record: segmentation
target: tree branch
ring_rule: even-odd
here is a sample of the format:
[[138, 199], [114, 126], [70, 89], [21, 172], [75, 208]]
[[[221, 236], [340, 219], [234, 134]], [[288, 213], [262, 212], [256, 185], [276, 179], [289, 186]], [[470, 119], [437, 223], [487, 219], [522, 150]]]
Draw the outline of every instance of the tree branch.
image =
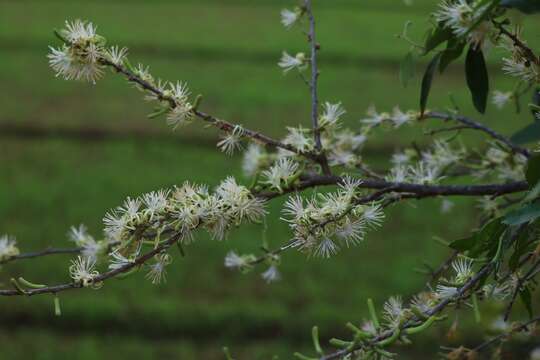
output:
[[459, 115], [443, 113], [439, 112], [431, 111], [424, 114], [423, 118], [426, 119], [428, 118], [439, 119], [446, 121], [456, 121], [465, 125], [472, 129], [478, 130], [487, 134], [491, 137], [503, 143], [510, 148], [513, 152], [522, 154], [527, 157], [531, 156], [530, 155], [530, 151], [520, 146], [515, 144], [509, 139], [503, 135], [486, 126], [467, 117]]
[[319, 155], [318, 161], [322, 167], [323, 173], [327, 174], [331, 173], [326, 157], [322, 151], [321, 135], [319, 126], [318, 125], [319, 109], [318, 88], [318, 79], [319, 75], [317, 59], [317, 52], [319, 49], [319, 45], [316, 40], [315, 19], [313, 13], [311, 0], [305, 0], [305, 7], [308, 15], [310, 27], [309, 28], [308, 39], [311, 46], [311, 54], [310, 58], [311, 70], [311, 80], [310, 84], [311, 96], [311, 109], [312, 127], [314, 135], [315, 148]]

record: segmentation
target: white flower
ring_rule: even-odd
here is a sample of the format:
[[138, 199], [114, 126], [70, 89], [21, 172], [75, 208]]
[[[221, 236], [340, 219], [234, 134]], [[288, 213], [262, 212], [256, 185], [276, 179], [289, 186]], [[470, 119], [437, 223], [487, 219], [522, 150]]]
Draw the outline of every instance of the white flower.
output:
[[356, 134], [350, 130], [346, 129], [335, 133], [335, 140], [337, 145], [341, 148], [349, 149], [354, 150], [358, 149], [362, 144], [364, 144], [367, 139], [366, 135], [362, 134]]
[[362, 180], [360, 179], [356, 179], [350, 176], [344, 176], [339, 184], [339, 188], [344, 191], [345, 194], [348, 199], [352, 199], [358, 187], [362, 184]]
[[456, 150], [452, 149], [447, 141], [438, 139], [434, 143], [434, 145], [431, 151], [427, 151], [422, 153], [422, 158], [428, 167], [437, 168], [443, 168], [447, 166], [455, 163], [459, 161], [462, 156], [463, 150]]
[[4, 235], [0, 237], [0, 261], [3, 260], [19, 255], [19, 250], [16, 246], [16, 242], [15, 238], [7, 235]]
[[244, 153], [242, 165], [242, 168], [246, 176], [252, 176], [256, 174], [264, 165], [267, 157], [263, 149], [260, 145], [254, 143], [250, 143]]
[[169, 197], [170, 190], [160, 190], [151, 192], [143, 195], [143, 202], [146, 208], [144, 213], [149, 214], [151, 221], [155, 215], [159, 214], [165, 210], [168, 204], [167, 198]]
[[266, 271], [261, 274], [261, 277], [268, 283], [274, 282], [280, 280], [281, 276], [277, 266], [273, 265], [271, 265]]
[[389, 183], [390, 182], [402, 183], [407, 181], [409, 173], [409, 171], [407, 167], [403, 165], [396, 165], [391, 169], [389, 174], [385, 176], [385, 181], [386, 179]]
[[266, 178], [264, 182], [270, 184], [274, 188], [281, 191], [282, 182], [286, 182], [289, 178], [295, 174], [298, 169], [298, 163], [294, 162], [287, 158], [280, 159], [268, 170], [263, 171], [262, 176]]
[[179, 103], [167, 113], [166, 119], [168, 124], [173, 127], [173, 129], [189, 124], [193, 119], [193, 110], [192, 106], [188, 103]]
[[239, 255], [235, 252], [233, 251], [229, 251], [231, 252], [228, 252], [225, 258], [224, 263], [225, 267], [229, 268], [238, 269], [245, 267], [247, 264], [247, 262], [245, 258]]
[[100, 55], [98, 49], [93, 45], [88, 45], [87, 49], [74, 51], [71, 47], [65, 46], [57, 49], [50, 47], [51, 52], [48, 56], [50, 66], [56, 73], [56, 77], [60, 76], [67, 80], [85, 80], [94, 83], [101, 78], [104, 72], [103, 67], [96, 59]]
[[364, 238], [366, 226], [366, 223], [364, 219], [360, 219], [352, 220], [347, 217], [344, 223], [340, 225], [336, 231], [336, 235], [340, 238], [344, 240], [347, 247], [359, 244]]
[[493, 92], [492, 101], [492, 102], [498, 109], [502, 109], [512, 98], [514, 93], [510, 92], [502, 92], [497, 90]]
[[388, 301], [384, 303], [383, 314], [385, 319], [389, 326], [393, 328], [397, 328], [400, 324], [401, 319], [404, 313], [403, 303], [401, 297], [397, 296], [393, 297], [390, 297]]
[[172, 260], [171, 256], [167, 254], [159, 254], [154, 257], [155, 261], [153, 264], [149, 265], [150, 269], [146, 276], [147, 279], [151, 280], [152, 284], [156, 285], [161, 283], [162, 279], [164, 281], [166, 277], [166, 266], [170, 264]]
[[405, 152], [397, 152], [399, 153], [394, 153], [392, 156], [391, 162], [395, 165], [399, 165], [408, 164], [411, 160], [411, 156], [409, 153]]
[[324, 111], [320, 118], [320, 125], [319, 123], [320, 128], [330, 127], [331, 128], [335, 128], [338, 124], [339, 118], [346, 113], [345, 109], [342, 107], [341, 103], [332, 104], [328, 102], [326, 102], [323, 107], [324, 107]]
[[283, 143], [295, 147], [298, 151], [303, 152], [308, 152], [312, 150], [314, 146], [312, 137], [307, 136], [309, 130], [301, 127], [299, 128], [287, 127], [288, 132], [287, 136], [283, 139]]
[[129, 259], [122, 255], [118, 250], [114, 251], [109, 254], [112, 258], [108, 267], [110, 271], [111, 270], [116, 270], [125, 266], [133, 263], [134, 262], [133, 258], [135, 258], [138, 254], [140, 252], [141, 246], [139, 246], [135, 252], [131, 256]]
[[72, 43], [76, 43], [84, 41], [93, 40], [96, 36], [96, 27], [90, 22], [85, 22], [78, 19], [72, 22], [66, 21], [65, 23], [66, 29], [61, 30], [61, 34], [66, 38], [66, 40]]
[[69, 231], [68, 234], [69, 239], [74, 242], [77, 246], [82, 246], [86, 244], [90, 239], [93, 240], [92, 236], [88, 234], [87, 228], [84, 224], [80, 224], [78, 227], [72, 226]]
[[466, 282], [469, 278], [473, 276], [474, 273], [472, 269], [472, 260], [464, 258], [460, 258], [455, 261], [451, 265], [456, 274], [455, 277], [456, 283], [462, 284]]
[[413, 118], [413, 116], [409, 113], [403, 113], [397, 105], [393, 110], [392, 116], [391, 119], [393, 121], [395, 128], [399, 127], [404, 124], [409, 123]]
[[492, 163], [496, 164], [500, 164], [506, 161], [506, 160], [509, 156], [508, 152], [502, 150], [497, 147], [490, 147], [485, 155], [487, 160]]
[[428, 165], [423, 161], [419, 161], [416, 166], [410, 166], [409, 168], [411, 177], [415, 183], [422, 184], [431, 184], [435, 183], [441, 179], [439, 175], [439, 171], [440, 171], [437, 167]]
[[319, 244], [314, 253], [318, 256], [325, 258], [328, 258], [334, 255], [338, 252], [339, 248], [330, 238], [324, 238]]
[[285, 73], [286, 73], [293, 69], [304, 70], [306, 61], [305, 56], [303, 53], [299, 53], [294, 57], [290, 55], [286, 52], [284, 51], [280, 60], [277, 65], [282, 68], [284, 72]]
[[359, 121], [370, 126], [376, 126], [381, 124], [384, 120], [389, 119], [389, 115], [385, 113], [378, 113], [376, 110], [375, 106], [371, 105], [368, 109], [366, 113], [369, 116]]
[[292, 217], [298, 220], [299, 219], [303, 217], [306, 213], [305, 212], [303, 201], [301, 197], [297, 194], [288, 198], [284, 206], [283, 213]]
[[105, 54], [108, 60], [112, 62], [113, 64], [117, 65], [121, 65], [123, 64], [128, 52], [128, 49], [124, 47], [122, 48], [117, 47], [119, 46], [112, 46], [111, 48], [107, 50]]
[[436, 290], [436, 294], [439, 299], [443, 300], [450, 299], [457, 295], [459, 290], [455, 287], [442, 285], [437, 285]]
[[341, 165], [345, 166], [349, 168], [354, 168], [359, 161], [360, 157], [356, 155], [351, 151], [337, 148], [331, 151], [328, 155], [329, 164], [332, 166], [336, 166]]
[[435, 305], [435, 301], [434, 296], [432, 293], [428, 292], [423, 292], [414, 296], [412, 300], [411, 301], [411, 307], [415, 308], [422, 313], [426, 313], [432, 310], [433, 306]]
[[518, 77], [528, 82], [537, 79], [540, 75], [540, 71], [537, 65], [528, 61], [524, 62], [514, 57], [511, 58], [503, 58], [503, 65], [502, 70], [507, 74], [511, 76]]
[[[458, 0], [456, 1], [445, 1], [441, 3], [439, 11], [434, 14], [437, 22], [442, 23], [447, 27], [449, 27], [455, 35], [459, 37], [467, 35], [467, 37], [473, 46], [478, 47], [482, 46], [485, 41], [489, 36], [493, 29], [492, 25], [487, 21], [483, 21], [477, 25], [478, 15], [483, 14], [486, 6], [475, 8], [466, 0]], [[471, 29], [475, 24], [476, 26], [472, 31]]]
[[95, 269], [95, 265], [96, 261], [91, 258], [78, 256], [76, 260], [71, 260], [71, 265], [69, 269], [71, 278], [76, 282], [82, 284], [82, 286], [86, 287], [92, 284], [95, 278], [99, 276], [99, 272]]
[[486, 284], [482, 289], [486, 298], [495, 300], [496, 301], [503, 301], [512, 294], [512, 284], [506, 283], [504, 284], [496, 285], [490, 284]]
[[217, 143], [218, 148], [223, 152], [224, 152], [229, 156], [233, 154], [235, 150], [241, 150], [242, 148], [241, 140], [244, 135], [244, 131], [242, 127], [236, 124], [232, 132], [226, 134], [221, 141]]
[[298, 11], [292, 11], [288, 9], [283, 9], [281, 12], [281, 22], [286, 29], [290, 29], [296, 22], [299, 19], [300, 15]]
[[382, 222], [385, 217], [382, 206], [378, 204], [373, 203], [373, 204], [364, 207], [364, 211], [362, 216], [365, 221], [367, 226], [373, 229], [374, 228], [381, 226]]

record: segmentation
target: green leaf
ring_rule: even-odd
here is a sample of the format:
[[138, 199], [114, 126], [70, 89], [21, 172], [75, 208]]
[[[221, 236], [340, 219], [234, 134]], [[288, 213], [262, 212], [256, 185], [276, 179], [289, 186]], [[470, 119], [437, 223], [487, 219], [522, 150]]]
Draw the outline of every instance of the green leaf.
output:
[[442, 74], [449, 64], [460, 57], [462, 53], [465, 46], [465, 42], [463, 42], [455, 38], [453, 38], [447, 41], [447, 48], [443, 51], [439, 66], [439, 72]]
[[432, 30], [428, 35], [425, 42], [424, 50], [426, 54], [437, 47], [439, 45], [453, 37], [453, 34], [451, 28], [439, 25]]
[[502, 218], [498, 218], [489, 222], [480, 230], [476, 232], [469, 237], [457, 240], [449, 244], [450, 247], [461, 252], [467, 251], [467, 256], [474, 258], [478, 257], [483, 253], [492, 249], [498, 245], [498, 241], [506, 228], [505, 224], [502, 223]]
[[528, 287], [524, 287], [519, 293], [521, 301], [522, 301], [528, 313], [530, 319], [533, 317], [532, 300], [532, 296], [530, 291]]
[[526, 231], [521, 231], [516, 240], [514, 247], [514, 251], [509, 259], [508, 264], [510, 271], [514, 272], [518, 269], [520, 260], [523, 255], [525, 255], [528, 250], [529, 246], [529, 240], [530, 232]]
[[[538, 88], [534, 89], [532, 99], [532, 104], [533, 104], [540, 107], [540, 87], [536, 87]], [[540, 110], [532, 108], [531, 110], [534, 120], [538, 122], [539, 120], [540, 122]]]
[[509, 225], [514, 225], [514, 226], [523, 224], [531, 221], [537, 219], [540, 215], [540, 203], [529, 204], [524, 206], [519, 209], [509, 212], [504, 218], [503, 223]]
[[540, 121], [537, 121], [528, 125], [511, 136], [510, 140], [517, 144], [525, 144], [534, 142], [540, 140]]
[[489, 88], [489, 78], [483, 53], [480, 48], [475, 49], [472, 45], [467, 52], [465, 68], [467, 84], [469, 88], [475, 108], [481, 113], [485, 113], [488, 98]]
[[540, 12], [540, 0], [502, 0], [501, 2], [501, 6], [510, 8], [514, 8], [519, 10], [525, 13], [529, 13]]
[[534, 185], [540, 181], [540, 155], [536, 155], [528, 159], [527, 166], [525, 173], [525, 175], [528, 185], [529, 183], [529, 187], [533, 187]]
[[408, 83], [415, 75], [415, 61], [413, 52], [409, 51], [406, 55], [401, 62], [400, 67], [400, 71], [399, 75], [400, 81], [403, 87], [407, 87]]
[[421, 112], [423, 114], [426, 108], [428, 99], [432, 84], [435, 72], [438, 66], [441, 56], [441, 52], [438, 52], [433, 58], [428, 65], [425, 72], [422, 80], [420, 104]]

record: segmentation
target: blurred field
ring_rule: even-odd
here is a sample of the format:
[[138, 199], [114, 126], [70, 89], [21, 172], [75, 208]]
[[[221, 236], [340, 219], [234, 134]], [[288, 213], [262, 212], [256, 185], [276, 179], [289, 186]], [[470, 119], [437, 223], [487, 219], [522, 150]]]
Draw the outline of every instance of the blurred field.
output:
[[[51, 30], [62, 26], [64, 19], [92, 19], [111, 43], [130, 46], [130, 60], [148, 64], [156, 75], [168, 80], [186, 80], [194, 93], [204, 93], [204, 111], [280, 137], [286, 125], [309, 124], [309, 97], [303, 84], [294, 76], [283, 77], [276, 65], [282, 50], [300, 51], [307, 47], [299, 33], [280, 28], [278, 11], [290, 1], [144, 1], [101, 1], [0, 1], [0, 81], [3, 95], [0, 100], [0, 232], [16, 235], [23, 251], [69, 246], [65, 235], [70, 226], [85, 222], [94, 234], [100, 235], [102, 215], [125, 198], [188, 180], [215, 185], [229, 173], [243, 180], [237, 156], [230, 161], [213, 149], [217, 134], [196, 124], [172, 133], [162, 119], [148, 120], [149, 106], [122, 79], [111, 75], [94, 85], [63, 81], [54, 77], [46, 62], [47, 45], [56, 43]], [[440, 203], [435, 199], [389, 209], [387, 223], [361, 246], [324, 261], [292, 253], [283, 256], [283, 281], [269, 286], [262, 282], [257, 272], [245, 276], [227, 271], [222, 264], [227, 250], [257, 251], [264, 232], [258, 225], [236, 230], [226, 242], [217, 243], [203, 236], [169, 267], [167, 284], [155, 287], [138, 274], [125, 280], [108, 282], [100, 291], [85, 290], [62, 294], [63, 317], [53, 317], [52, 296], [23, 299], [0, 299], [0, 359], [58, 359], [133, 358], [222, 359], [221, 346], [228, 345], [239, 359], [270, 359], [274, 353], [287, 360], [292, 352], [309, 347], [309, 328], [319, 324], [325, 337], [342, 334], [345, 321], [359, 321], [366, 315], [365, 300], [371, 296], [379, 302], [396, 293], [407, 294], [422, 287], [426, 279], [412, 271], [425, 259], [441, 260], [447, 251], [430, 239], [433, 234], [450, 239], [466, 234], [475, 223], [471, 203], [460, 198], [452, 216], [436, 216]], [[413, 20], [415, 35], [423, 34], [432, 2], [417, 0], [412, 8], [392, 0], [366, 2], [326, 0], [316, 8], [320, 26], [322, 100], [341, 101], [348, 110], [347, 121], [353, 129], [371, 102], [386, 110], [398, 104], [405, 109], [418, 106], [418, 79], [405, 90], [397, 83], [398, 63], [408, 46], [394, 37], [406, 20]], [[7, 265], [0, 274], [0, 284], [16, 274], [40, 283], [66, 281], [68, 256]], [[430, 105], [443, 108], [448, 104], [448, 93], [453, 93], [464, 112], [473, 115], [459, 63], [436, 81]], [[366, 148], [367, 161], [379, 167], [389, 149], [408, 144], [418, 128], [383, 134]], [[530, 121], [526, 113], [515, 117], [510, 109], [500, 112], [490, 107], [487, 116], [477, 118], [502, 131], [514, 131]], [[288, 227], [277, 220], [281, 201], [272, 202], [266, 237], [274, 247], [288, 240]], [[424, 337], [412, 351], [412, 358], [421, 359], [424, 350], [434, 354], [433, 343]], [[493, 63], [493, 88], [510, 89], [512, 80], [498, 75], [497, 64]], [[440, 337], [446, 329], [442, 326], [431, 335]], [[540, 44], [540, 38], [531, 38], [531, 44]]]

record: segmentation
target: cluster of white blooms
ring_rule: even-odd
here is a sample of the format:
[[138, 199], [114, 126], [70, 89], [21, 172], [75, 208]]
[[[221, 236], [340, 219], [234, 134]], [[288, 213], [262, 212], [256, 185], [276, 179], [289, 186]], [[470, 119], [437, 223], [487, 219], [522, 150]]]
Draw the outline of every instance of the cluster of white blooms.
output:
[[[113, 50], [107, 51], [105, 48], [105, 39], [97, 34], [95, 26], [91, 23], [87, 23], [80, 20], [76, 20], [72, 22], [66, 21], [66, 27], [58, 33], [66, 42], [64, 45], [57, 49], [50, 47], [51, 52], [48, 56], [50, 65], [56, 72], [57, 76], [61, 76], [68, 80], [85, 80], [94, 83], [101, 78], [104, 72], [104, 64], [100, 61], [106, 54], [113, 55]], [[123, 56], [117, 49], [114, 53], [116, 58]]]
[[225, 180], [211, 193], [206, 186], [194, 185], [187, 182], [169, 191], [162, 190], [149, 193], [137, 199], [128, 198], [123, 205], [109, 212], [104, 219], [106, 236], [110, 241], [119, 242], [120, 254], [112, 255], [116, 263], [128, 263], [140, 250], [142, 241], [151, 237], [159, 242], [161, 235], [172, 232], [177, 233], [182, 242], [188, 242], [193, 239], [194, 231], [199, 228], [204, 228], [216, 239], [223, 239], [230, 228], [239, 224], [243, 221], [257, 222], [265, 215], [264, 201], [253, 196], [247, 188], [237, 184], [234, 178], [230, 177]]
[[459, 163], [463, 158], [466, 152], [462, 146], [458, 147], [451, 147], [446, 140], [436, 139], [431, 148], [421, 153], [421, 157], [416, 163], [412, 163], [413, 159], [418, 156], [414, 150], [408, 150], [402, 153], [393, 154], [392, 161], [394, 165], [386, 176], [386, 180], [392, 182], [408, 182], [422, 184], [431, 184], [436, 183], [442, 179], [445, 171], [450, 167]]
[[96, 260], [91, 258], [87, 257], [78, 256], [76, 260], [72, 260], [69, 270], [71, 278], [76, 282], [81, 284], [82, 286], [87, 287], [94, 284], [94, 281], [97, 276], [99, 276], [99, 271], [95, 270]]
[[263, 147], [255, 143], [250, 143], [244, 153], [243, 157], [242, 168], [246, 176], [253, 176], [257, 174], [262, 170], [268, 166], [271, 161], [270, 155], [265, 151]]
[[[252, 254], [246, 254], [240, 255], [233, 251], [229, 251], [226, 256], [224, 262], [225, 267], [232, 269], [240, 270], [241, 272], [246, 273], [252, 270], [258, 259]], [[268, 283], [279, 281], [281, 279], [281, 275], [278, 266], [280, 263], [280, 256], [274, 253], [267, 253], [264, 258], [264, 262], [268, 265], [268, 269], [261, 273], [261, 278]]]
[[445, 0], [440, 5], [439, 9], [434, 15], [437, 22], [451, 29], [454, 34], [459, 37], [467, 36], [467, 40], [475, 47], [482, 47], [488, 44], [492, 38], [496, 37], [496, 32], [494, 27], [489, 20], [483, 20], [478, 23], [482, 15], [489, 5], [488, 4], [482, 5], [480, 0], [468, 1], [470, 0]]
[[[523, 50], [512, 41], [505, 38], [501, 46], [508, 51], [512, 55], [509, 57], [503, 58], [503, 65], [502, 70], [506, 73], [511, 76], [517, 77], [527, 82], [540, 82], [540, 66], [536, 63], [531, 61], [527, 56]], [[520, 38], [520, 28], [515, 35], [516, 37]], [[524, 44], [526, 44], [526, 40], [519, 40]]]
[[341, 245], [350, 246], [359, 244], [363, 239], [367, 230], [379, 226], [384, 218], [384, 214], [380, 205], [375, 203], [367, 204], [356, 204], [358, 186], [362, 182], [351, 178], [345, 178], [336, 192], [317, 195], [310, 199], [304, 200], [298, 195], [291, 196], [286, 203], [283, 211], [290, 226], [293, 231], [294, 241], [294, 246], [312, 255], [327, 257], [336, 254]]
[[81, 248], [81, 254], [85, 257], [87, 257], [97, 261], [98, 256], [104, 254], [107, 250], [109, 245], [107, 241], [102, 240], [97, 242], [94, 237], [89, 234], [85, 225], [82, 224], [77, 227], [72, 227], [68, 233], [68, 238]]
[[516, 153], [514, 154], [494, 144], [491, 145], [482, 157], [481, 168], [476, 171], [474, 175], [478, 178], [496, 177], [496, 179], [503, 181], [520, 181], [524, 179], [525, 175], [525, 169], [527, 162], [527, 158], [522, 154]]
[[20, 255], [19, 254], [19, 250], [16, 245], [16, 241], [15, 238], [7, 235], [4, 235], [0, 237], [0, 261], [8, 259], [14, 256]]
[[48, 56], [50, 65], [56, 72], [57, 76], [61, 76], [68, 80], [86, 80], [94, 83], [103, 76], [106, 65], [112, 65], [126, 73], [131, 72], [142, 81], [130, 80], [138, 89], [146, 94], [145, 99], [149, 101], [158, 101], [156, 112], [149, 117], [165, 114], [168, 123], [175, 128], [190, 122], [193, 117], [193, 108], [188, 98], [190, 94], [186, 84], [180, 82], [174, 83], [164, 82], [153, 77], [148, 68], [140, 64], [133, 68], [127, 60], [128, 49], [115, 46], [105, 47], [106, 39], [96, 33], [96, 28], [92, 23], [79, 20], [71, 22], [66, 22], [65, 28], [57, 33], [65, 43], [59, 48], [50, 48], [51, 52]]

